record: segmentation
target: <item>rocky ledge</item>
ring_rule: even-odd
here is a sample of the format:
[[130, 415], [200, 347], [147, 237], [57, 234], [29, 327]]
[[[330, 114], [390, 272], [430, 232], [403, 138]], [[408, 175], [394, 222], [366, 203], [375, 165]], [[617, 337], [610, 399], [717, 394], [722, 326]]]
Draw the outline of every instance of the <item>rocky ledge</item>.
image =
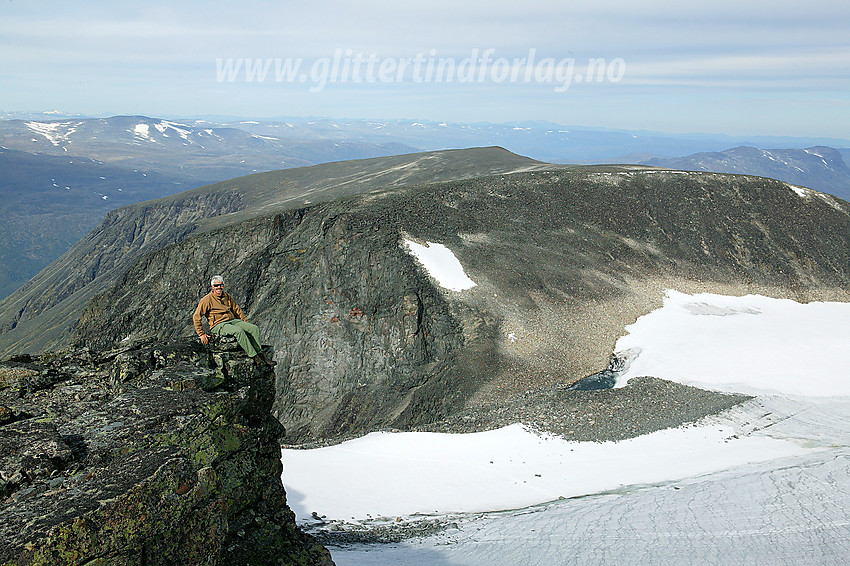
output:
[[4, 565], [42, 564], [59, 565], [138, 565], [333, 564], [327, 550], [297, 528], [281, 480], [279, 440], [284, 430], [270, 414], [275, 392], [273, 372], [257, 369], [236, 347], [221, 345], [213, 351], [188, 338], [167, 344], [133, 343], [105, 353], [84, 349], [66, 353], [14, 357], [0, 365], [0, 563]]

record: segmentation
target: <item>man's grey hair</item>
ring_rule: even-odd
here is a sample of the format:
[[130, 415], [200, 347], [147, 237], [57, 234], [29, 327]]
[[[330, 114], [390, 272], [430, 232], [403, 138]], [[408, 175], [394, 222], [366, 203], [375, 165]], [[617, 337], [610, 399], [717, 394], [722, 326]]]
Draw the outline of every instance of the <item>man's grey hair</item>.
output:
[[216, 275], [211, 278], [210, 285], [212, 286], [217, 283], [224, 283], [224, 281], [223, 277], [219, 275]]

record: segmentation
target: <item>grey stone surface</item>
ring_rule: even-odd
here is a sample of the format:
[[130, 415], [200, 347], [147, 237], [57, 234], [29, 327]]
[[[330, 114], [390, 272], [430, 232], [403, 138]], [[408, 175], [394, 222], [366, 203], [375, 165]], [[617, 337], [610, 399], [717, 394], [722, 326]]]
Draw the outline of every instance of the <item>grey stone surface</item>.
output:
[[297, 529], [281, 481], [279, 439], [283, 429], [270, 413], [275, 398], [273, 373], [259, 370], [240, 352], [212, 352], [202, 348], [196, 339], [169, 343], [125, 343], [119, 349], [102, 353], [88, 349], [29, 357], [0, 364], [0, 484], [0, 564], [100, 565], [215, 564], [333, 564], [327, 551]]

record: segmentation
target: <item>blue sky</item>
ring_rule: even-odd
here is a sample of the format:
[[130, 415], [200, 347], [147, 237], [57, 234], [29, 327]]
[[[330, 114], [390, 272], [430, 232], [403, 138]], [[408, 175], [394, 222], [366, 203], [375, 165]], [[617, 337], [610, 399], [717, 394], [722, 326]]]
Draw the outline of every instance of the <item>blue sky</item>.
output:
[[543, 120], [567, 125], [659, 131], [850, 138], [850, 4], [844, 0], [800, 0], [687, 2], [677, 1], [621, 2], [597, 0], [519, 2], [513, 1], [400, 3], [396, 1], [330, 2], [284, 2], [148, 1], [143, 3], [0, 0], [0, 109], [7, 111], [56, 110], [94, 115], [143, 114], [154, 116], [324, 116], [342, 118], [399, 118], [458, 122]]

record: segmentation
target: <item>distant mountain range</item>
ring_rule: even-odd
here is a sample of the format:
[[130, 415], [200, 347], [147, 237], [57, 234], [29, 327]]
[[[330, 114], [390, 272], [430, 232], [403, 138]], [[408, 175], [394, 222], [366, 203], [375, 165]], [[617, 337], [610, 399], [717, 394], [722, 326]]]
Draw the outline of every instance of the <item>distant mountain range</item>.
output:
[[[643, 163], [660, 167], [742, 173], [773, 177], [846, 198], [850, 197], [850, 174], [841, 154], [850, 150], [823, 146], [844, 144], [846, 140], [783, 138], [739, 138], [703, 134], [681, 135], [568, 127], [544, 122], [504, 124], [454, 124], [423, 121], [336, 120], [324, 118], [285, 118], [265, 121], [209, 117], [202, 119], [174, 120], [137, 116], [93, 118], [47, 114], [19, 115], [0, 113], [0, 164], [4, 173], [0, 185], [7, 228], [0, 236], [0, 299], [12, 292], [95, 227], [107, 211], [139, 201], [158, 198], [196, 187], [253, 173], [338, 161], [403, 154], [417, 151], [497, 145], [531, 158], [556, 163]], [[784, 144], [791, 149], [763, 151], [744, 144]], [[720, 152], [735, 144], [742, 147]]]
[[[736, 146], [803, 148], [814, 146], [850, 148], [850, 139], [779, 136], [736, 136], [700, 133], [675, 134], [641, 130], [619, 130], [566, 125], [543, 121], [528, 121], [505, 123], [457, 123], [412, 119], [383, 120], [285, 116], [253, 119], [230, 116], [175, 117], [165, 121], [185, 130], [231, 128], [277, 140], [282, 144], [312, 141], [329, 141], [333, 143], [400, 144], [419, 151], [498, 145], [518, 154], [553, 163], [633, 163], [636, 158], [647, 159], [652, 156], [675, 157], [701, 152], [719, 151]], [[58, 112], [42, 113], [13, 113], [0, 111], [0, 121], [75, 121], [92, 119]], [[302, 158], [317, 163], [340, 159], [358, 158], [353, 156], [318, 159], [308, 154]], [[391, 153], [404, 153], [397, 149]]]
[[174, 174], [193, 181], [198, 185], [261, 171], [309, 165], [324, 162], [410, 152], [417, 149], [391, 141], [384, 143], [351, 141], [338, 138], [326, 141], [289, 136], [274, 137], [251, 132], [246, 129], [202, 121], [183, 122], [138, 116], [118, 116], [98, 119], [73, 119], [44, 122], [29, 120], [0, 120], [0, 144], [5, 148], [41, 154], [86, 157], [123, 168]]
[[804, 149], [777, 149], [767, 150], [746, 146], [742, 146], [719, 152], [705, 152], [677, 158], [650, 158], [639, 163], [672, 169], [744, 174], [770, 177], [835, 195], [845, 200], [850, 200], [850, 169], [845, 162], [841, 151], [829, 147], [817, 146]]

